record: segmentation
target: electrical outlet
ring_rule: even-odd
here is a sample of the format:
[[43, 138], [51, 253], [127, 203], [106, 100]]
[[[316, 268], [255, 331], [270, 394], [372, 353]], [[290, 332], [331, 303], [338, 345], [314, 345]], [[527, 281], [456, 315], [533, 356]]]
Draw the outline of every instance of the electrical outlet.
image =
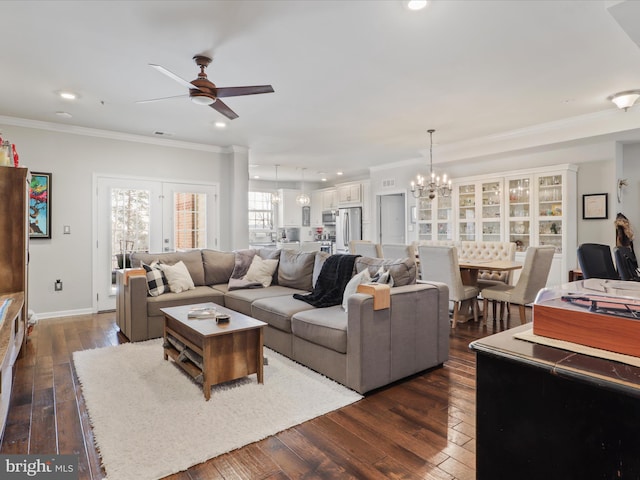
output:
[[61, 280], [59, 279], [58, 278], [55, 282], [54, 287], [55, 291], [62, 291], [63, 289], [63, 284]]

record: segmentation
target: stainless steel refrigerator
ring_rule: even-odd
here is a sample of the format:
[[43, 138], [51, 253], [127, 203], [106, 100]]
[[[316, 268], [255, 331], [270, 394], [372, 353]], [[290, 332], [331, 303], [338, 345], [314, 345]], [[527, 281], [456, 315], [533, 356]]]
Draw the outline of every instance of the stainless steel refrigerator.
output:
[[349, 242], [352, 240], [362, 240], [362, 211], [361, 207], [353, 207], [349, 208], [339, 208], [337, 217], [336, 218], [336, 253], [347, 253], [349, 249]]

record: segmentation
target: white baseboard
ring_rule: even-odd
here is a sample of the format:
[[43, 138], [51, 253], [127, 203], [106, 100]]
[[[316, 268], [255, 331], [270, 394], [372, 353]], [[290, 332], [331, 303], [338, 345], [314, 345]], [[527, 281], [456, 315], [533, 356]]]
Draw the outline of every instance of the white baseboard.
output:
[[50, 312], [36, 312], [35, 314], [39, 320], [54, 318], [75, 316], [82, 315], [87, 315], [95, 313], [90, 307], [85, 309], [69, 310], [64, 311]]

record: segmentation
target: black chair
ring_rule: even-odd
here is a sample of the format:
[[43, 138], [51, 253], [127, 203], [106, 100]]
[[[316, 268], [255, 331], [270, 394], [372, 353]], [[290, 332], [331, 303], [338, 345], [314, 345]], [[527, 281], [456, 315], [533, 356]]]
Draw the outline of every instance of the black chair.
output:
[[620, 276], [616, 270], [613, 260], [610, 246], [601, 244], [586, 243], [579, 246], [577, 252], [578, 261], [583, 274], [584, 279], [592, 278], [611, 279], [620, 279]]
[[622, 246], [617, 248], [614, 252], [617, 269], [622, 280], [631, 281], [640, 281], [640, 276], [638, 270], [638, 263], [635, 255], [631, 248]]

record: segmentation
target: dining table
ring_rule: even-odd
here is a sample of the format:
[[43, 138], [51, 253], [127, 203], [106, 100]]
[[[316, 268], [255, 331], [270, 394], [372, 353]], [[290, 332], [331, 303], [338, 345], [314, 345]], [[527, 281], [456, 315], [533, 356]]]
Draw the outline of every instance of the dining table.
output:
[[480, 270], [497, 271], [497, 272], [512, 271], [517, 270], [522, 268], [523, 264], [520, 262], [506, 260], [459, 259], [459, 267], [464, 285], [478, 286], [478, 275]]
[[[521, 262], [506, 260], [476, 259], [466, 259], [462, 258], [458, 260], [463, 284], [471, 286], [478, 286], [478, 278], [480, 270], [487, 271], [494, 271], [499, 272], [512, 271], [522, 269], [523, 265]], [[462, 302], [456, 318], [456, 323], [464, 323], [473, 317], [472, 309], [473, 305], [472, 300], [466, 300]], [[479, 315], [483, 315], [485, 312], [479, 312]]]

